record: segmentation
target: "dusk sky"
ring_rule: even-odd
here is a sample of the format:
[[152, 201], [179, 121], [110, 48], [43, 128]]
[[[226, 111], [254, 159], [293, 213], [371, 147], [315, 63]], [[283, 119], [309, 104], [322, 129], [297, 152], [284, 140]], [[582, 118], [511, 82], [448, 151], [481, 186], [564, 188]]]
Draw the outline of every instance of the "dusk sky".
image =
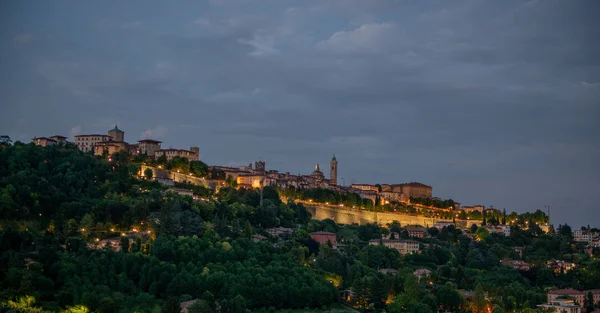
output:
[[398, 183], [416, 181], [432, 185], [434, 196], [453, 199], [465, 205], [483, 204], [518, 212], [531, 211], [551, 204], [552, 223], [600, 226], [600, 5], [600, 1], [533, 0], [529, 1], [320, 0], [106, 1], [1, 1], [0, 5], [0, 133], [27, 143], [35, 136], [66, 135], [104, 133], [117, 123], [130, 143], [146, 137], [163, 141], [163, 148], [200, 147], [200, 158], [210, 165], [244, 165], [262, 158], [269, 169], [309, 174], [319, 162], [325, 170], [334, 153], [339, 161], [339, 175], [345, 183]]

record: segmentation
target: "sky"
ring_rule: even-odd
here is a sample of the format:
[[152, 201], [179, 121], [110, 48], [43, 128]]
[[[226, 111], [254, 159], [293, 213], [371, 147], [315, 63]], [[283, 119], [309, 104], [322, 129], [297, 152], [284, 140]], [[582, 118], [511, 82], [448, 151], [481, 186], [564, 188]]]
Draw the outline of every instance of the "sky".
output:
[[0, 133], [25, 143], [39, 136], [103, 133], [118, 124], [129, 143], [146, 138], [161, 140], [164, 148], [200, 147], [201, 159], [211, 165], [244, 165], [262, 158], [269, 169], [309, 174], [319, 162], [324, 170], [334, 153], [337, 157], [340, 183], [398, 183], [416, 181], [432, 185], [434, 196], [453, 199], [465, 205], [481, 204], [518, 212], [533, 211], [550, 204], [552, 223], [600, 226], [600, 18], [600, 1], [535, 0], [529, 1], [328, 0], [94, 1], [7, 1], [0, 2]]

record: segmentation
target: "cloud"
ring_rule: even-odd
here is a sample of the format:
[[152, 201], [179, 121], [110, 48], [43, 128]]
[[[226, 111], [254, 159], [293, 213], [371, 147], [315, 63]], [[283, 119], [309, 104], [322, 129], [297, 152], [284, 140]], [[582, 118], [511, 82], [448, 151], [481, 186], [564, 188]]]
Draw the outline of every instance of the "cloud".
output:
[[82, 127], [80, 126], [82, 125], [76, 125], [71, 128], [69, 132], [69, 137], [73, 138], [75, 136], [81, 134]]
[[19, 34], [17, 35], [13, 38], [14, 42], [21, 44], [26, 44], [32, 41], [33, 37], [34, 38], [32, 34], [28, 33], [22, 33], [24, 34]]
[[148, 129], [141, 133], [140, 138], [141, 139], [158, 139], [163, 137], [168, 133], [168, 129], [165, 127], [161, 126], [157, 126], [157, 127], [150, 129]]
[[317, 48], [322, 50], [334, 52], [347, 53], [380, 53], [384, 51], [395, 38], [391, 37], [394, 32], [394, 25], [391, 23], [372, 23], [370, 24], [365, 24], [355, 29], [346, 31], [339, 31], [335, 33], [328, 39], [317, 43]]
[[280, 54], [279, 50], [275, 48], [274, 38], [271, 36], [265, 36], [254, 34], [254, 38], [249, 40], [243, 39], [239, 39], [238, 42], [242, 44], [248, 45], [254, 48], [254, 50], [248, 54], [257, 57]]

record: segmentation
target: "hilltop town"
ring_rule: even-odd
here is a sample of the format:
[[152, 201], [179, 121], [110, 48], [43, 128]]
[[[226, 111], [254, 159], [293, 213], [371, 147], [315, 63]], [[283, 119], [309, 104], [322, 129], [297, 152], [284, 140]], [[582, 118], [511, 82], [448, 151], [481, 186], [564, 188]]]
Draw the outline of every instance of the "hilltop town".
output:
[[[328, 179], [318, 164], [310, 174], [291, 174], [267, 169], [265, 160], [239, 167], [209, 166], [200, 161], [198, 146], [188, 149], [162, 149], [160, 140], [143, 139], [132, 145], [125, 141], [125, 133], [116, 126], [106, 134], [78, 135], [71, 145], [64, 136], [35, 137], [30, 144], [1, 145], [0, 153], [7, 157], [0, 170], [8, 176], [1, 180], [2, 215], [7, 221], [0, 229], [15, 231], [11, 244], [19, 264], [12, 275], [23, 278], [6, 280], [1, 283], [12, 294], [37, 296], [3, 304], [7, 307], [32, 309], [37, 300], [42, 307], [83, 305], [99, 312], [111, 312], [113, 306], [125, 312], [150, 312], [162, 306], [163, 312], [193, 312], [200, 304], [234, 313], [244, 313], [246, 309], [263, 310], [315, 307], [346, 312], [348, 305], [366, 312], [488, 312], [589, 313], [600, 305], [600, 261], [600, 230], [591, 227], [574, 229], [564, 224], [554, 228], [544, 212], [511, 213], [482, 205], [468, 206], [434, 197], [432, 187], [421, 183], [338, 185], [338, 161], [335, 155], [331, 159]], [[100, 275], [104, 270], [117, 279], [106, 280]], [[39, 285], [24, 284], [34, 276]], [[149, 304], [146, 308], [138, 306], [138, 300]], [[61, 291], [56, 294], [49, 281]], [[63, 300], [62, 294], [75, 294]], [[266, 299], [263, 294], [276, 295]]]

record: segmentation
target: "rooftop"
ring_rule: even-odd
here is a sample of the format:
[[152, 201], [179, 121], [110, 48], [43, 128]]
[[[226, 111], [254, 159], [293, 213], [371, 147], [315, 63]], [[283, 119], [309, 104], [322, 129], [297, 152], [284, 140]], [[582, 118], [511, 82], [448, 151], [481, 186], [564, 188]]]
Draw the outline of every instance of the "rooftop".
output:
[[152, 143], [162, 143], [162, 141], [155, 140], [151, 139], [145, 139], [137, 141], [141, 143], [143, 142]]

